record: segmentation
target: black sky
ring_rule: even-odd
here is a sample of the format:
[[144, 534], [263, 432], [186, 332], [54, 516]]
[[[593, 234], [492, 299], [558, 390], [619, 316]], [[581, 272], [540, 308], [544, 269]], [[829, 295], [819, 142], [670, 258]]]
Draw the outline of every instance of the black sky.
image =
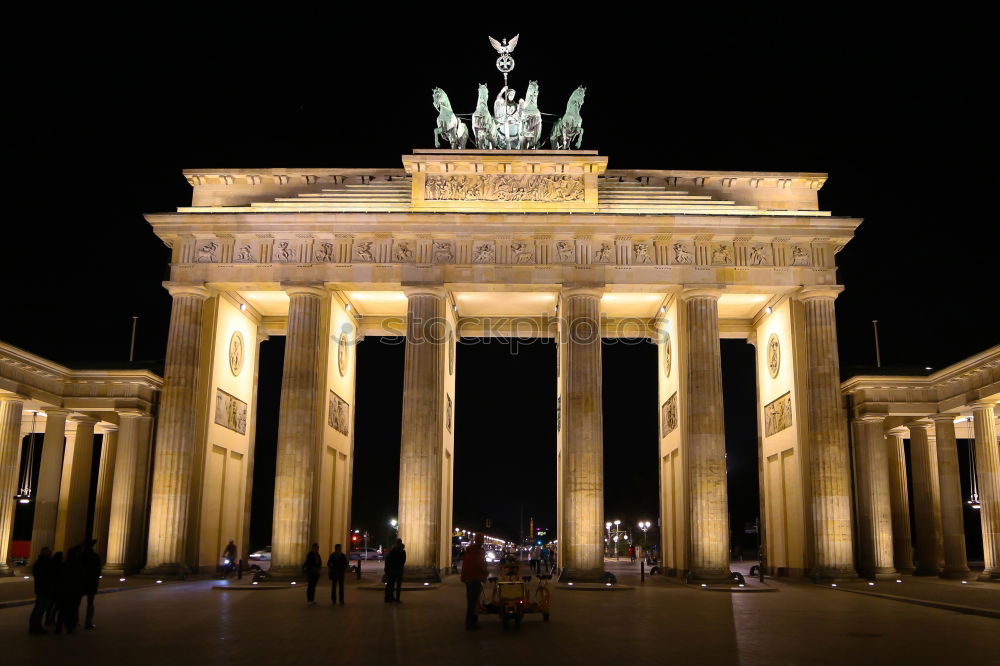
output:
[[[542, 111], [558, 113], [577, 84], [586, 84], [585, 146], [610, 157], [610, 167], [815, 171], [831, 174], [819, 197], [823, 209], [866, 219], [838, 260], [844, 292], [837, 302], [841, 362], [845, 370], [873, 364], [871, 319], [879, 319], [884, 366], [942, 367], [999, 342], [995, 301], [997, 229], [992, 154], [994, 109], [984, 99], [995, 78], [984, 32], [970, 16], [828, 9], [654, 11], [649, 4], [578, 8], [585, 21], [574, 26], [557, 19], [558, 6], [538, 6], [520, 23], [475, 20], [456, 5], [451, 20], [430, 5], [412, 14], [387, 4], [316, 6], [164, 3], [158, 8], [83, 7], [42, 13], [39, 6], [10, 17], [16, 56], [8, 62], [9, 158], [2, 259], [3, 317], [0, 339], [72, 366], [126, 361], [132, 315], [140, 316], [137, 357], [157, 363], [164, 357], [170, 299], [159, 283], [167, 277], [168, 253], [141, 216], [187, 204], [191, 190], [180, 174], [185, 167], [399, 167], [401, 154], [431, 145], [434, 117], [429, 90], [441, 85], [461, 112], [472, 110], [476, 83], [499, 87], [487, 36], [521, 36], [511, 83], [522, 91], [528, 78], [540, 81]], [[554, 358], [551, 344], [522, 347], [517, 355], [498, 344], [460, 347], [457, 406], [456, 523], [476, 524], [488, 516], [514, 537], [522, 513], [550, 523], [554, 517]], [[655, 519], [656, 402], [653, 346], [607, 346], [605, 353], [607, 516]], [[357, 399], [355, 524], [377, 533], [396, 505], [402, 349], [371, 338], [361, 344]], [[733, 505], [751, 521], [756, 504], [752, 364], [747, 344], [723, 344]], [[262, 401], [259, 460], [275, 445]], [[281, 340], [264, 343], [264, 360], [280, 363]]]

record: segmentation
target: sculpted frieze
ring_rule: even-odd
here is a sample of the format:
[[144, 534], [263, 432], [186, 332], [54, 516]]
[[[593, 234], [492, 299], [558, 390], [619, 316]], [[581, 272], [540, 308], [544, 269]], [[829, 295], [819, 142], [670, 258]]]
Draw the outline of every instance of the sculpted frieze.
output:
[[394, 247], [393, 254], [394, 261], [402, 263], [412, 262], [414, 258], [413, 248], [410, 241], [406, 240], [397, 240]]
[[571, 263], [575, 261], [575, 257], [574, 242], [570, 240], [561, 240], [556, 242], [556, 249], [558, 261], [561, 263]]
[[614, 248], [610, 243], [602, 242], [600, 248], [595, 248], [593, 258], [594, 263], [611, 263], [614, 259]]
[[296, 249], [292, 247], [290, 241], [279, 241], [275, 243], [272, 252], [272, 260], [275, 262], [287, 263], [297, 261], [298, 258]]
[[199, 263], [214, 263], [218, 261], [218, 254], [220, 247], [216, 241], [210, 241], [198, 246], [195, 261]]
[[482, 264], [490, 264], [495, 263], [496, 259], [495, 245], [494, 241], [476, 241], [473, 245], [473, 252], [472, 257], [473, 263]]
[[235, 263], [258, 263], [254, 253], [254, 249], [252, 243], [240, 243], [236, 248], [234, 258]]
[[335, 245], [331, 242], [324, 241], [318, 243], [314, 258], [315, 262], [326, 263], [334, 262]]
[[350, 411], [349, 404], [335, 392], [330, 390], [328, 421], [329, 426], [338, 432], [346, 436], [349, 434], [349, 415]]
[[712, 265], [733, 265], [733, 257], [732, 248], [729, 243], [715, 243], [712, 248]]
[[454, 260], [454, 244], [450, 241], [435, 241], [433, 245], [432, 262], [437, 264], [452, 263]]
[[692, 264], [694, 261], [694, 257], [689, 244], [684, 242], [675, 242], [672, 246], [672, 263], [677, 264]]
[[753, 266], [770, 265], [773, 263], [771, 256], [771, 249], [769, 245], [759, 244], [751, 244], [748, 250], [747, 261], [749, 265]]
[[495, 175], [428, 175], [425, 182], [424, 200], [429, 201], [543, 201], [568, 202], [584, 200], [584, 182], [582, 177], [555, 175], [520, 175], [499, 174]]
[[244, 435], [246, 434], [247, 404], [221, 389], [217, 389], [216, 400], [216, 408], [214, 420], [216, 424]]
[[808, 246], [794, 244], [790, 246], [791, 259], [790, 264], [794, 266], [807, 266], [812, 264], [809, 255]]
[[373, 241], [367, 240], [355, 242], [353, 249], [353, 260], [357, 262], [370, 262], [374, 261], [373, 250]]
[[787, 393], [764, 406], [765, 426], [765, 436], [769, 437], [792, 426], [792, 414], [790, 393]]
[[652, 258], [649, 253], [650, 247], [649, 243], [644, 241], [640, 242], [636, 242], [633, 246], [633, 251], [632, 264], [650, 264], [654, 263]]
[[524, 242], [511, 242], [511, 262], [517, 264], [530, 264], [534, 263], [534, 249], [532, 244]]
[[661, 407], [661, 438], [665, 437], [677, 428], [678, 422], [677, 397], [676, 392], [665, 401]]

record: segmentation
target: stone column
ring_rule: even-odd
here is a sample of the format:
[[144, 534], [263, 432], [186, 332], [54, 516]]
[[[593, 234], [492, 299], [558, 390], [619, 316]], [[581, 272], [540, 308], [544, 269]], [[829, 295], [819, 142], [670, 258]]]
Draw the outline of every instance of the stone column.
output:
[[115, 471], [111, 489], [109, 519], [107, 535], [105, 572], [118, 575], [130, 573], [140, 565], [139, 550], [141, 546], [146, 494], [146, 479], [148, 471], [148, 454], [150, 417], [137, 410], [119, 411], [120, 422], [114, 462]]
[[966, 544], [964, 529], [963, 504], [954, 421], [956, 414], [937, 414], [930, 417], [934, 423], [936, 440], [944, 565], [942, 577], [951, 578], [966, 578], [970, 572], [967, 565]]
[[204, 286], [167, 283], [167, 288], [173, 297], [156, 445], [151, 497], [146, 570], [150, 574], [181, 575], [190, 571], [186, 556], [193, 470], [197, 454], [198, 435], [196, 426], [199, 386], [202, 375], [200, 365], [202, 348], [204, 303], [210, 294]]
[[272, 549], [272, 571], [279, 576], [293, 576], [301, 573], [301, 565], [313, 542], [312, 517], [314, 477], [318, 447], [326, 412], [322, 392], [324, 385], [326, 369], [322, 361], [325, 357], [324, 322], [330, 292], [318, 285], [288, 285], [282, 285], [289, 296], [288, 323], [281, 390], [276, 467]]
[[63, 463], [60, 491], [59, 512], [57, 518], [55, 549], [64, 551], [82, 543], [89, 535], [89, 526], [87, 522], [92, 466], [94, 435], [97, 419], [85, 417], [75, 417], [71, 420], [75, 427], [71, 437], [67, 438], [67, 445]]
[[561, 403], [563, 488], [562, 497], [563, 535], [559, 537], [559, 548], [564, 559], [564, 571], [560, 580], [597, 581], [604, 575], [604, 502], [602, 389], [602, 356], [600, 326], [600, 306], [601, 290], [592, 288], [568, 288], [562, 292], [560, 344], [563, 361]]
[[32, 533], [32, 558], [37, 557], [43, 547], [53, 548], [55, 540], [65, 439], [66, 419], [69, 412], [63, 409], [51, 408], [46, 409], [46, 421], [35, 501], [36, 499]]
[[936, 440], [930, 438], [931, 424], [918, 422], [909, 425], [910, 435], [914, 507], [914, 517], [916, 524], [916, 564], [915, 575], [937, 575], [941, 574], [942, 546], [942, 533], [939, 494], [939, 479], [937, 468]]
[[901, 429], [895, 429], [886, 434], [887, 455], [889, 475], [890, 501], [892, 516], [894, 567], [901, 573], [912, 573], [914, 569], [913, 562], [908, 486], [903, 442], [904, 434]]
[[21, 422], [25, 397], [12, 394], [0, 394], [0, 576], [10, 576], [14, 573], [8, 563], [9, 551], [12, 534], [15, 506], [14, 497], [17, 493], [18, 475], [20, 462], [21, 432]]
[[1000, 452], [998, 448], [996, 425], [995, 404], [991, 401], [973, 403], [973, 412], [978, 489], [981, 503], [980, 515], [983, 537], [985, 569], [978, 579], [992, 581], [1000, 580]]
[[102, 561], [107, 561], [108, 549], [108, 535], [111, 505], [113, 483], [116, 467], [115, 463], [119, 426], [112, 424], [103, 424], [99, 426], [102, 436], [102, 441], [93, 521], [92, 538], [97, 540], [96, 550], [103, 555]]
[[690, 547], [690, 571], [694, 581], [730, 581], [729, 552], [729, 527], [723, 397], [722, 390], [720, 339], [718, 317], [718, 299], [722, 292], [711, 289], [690, 289], [682, 292], [680, 297], [684, 315], [682, 336], [686, 339], [687, 359], [683, 401], [686, 417], [683, 424], [686, 444], [688, 487]]
[[855, 443], [859, 553], [858, 571], [862, 576], [878, 579], [894, 578], [897, 574], [893, 564], [893, 539], [889, 476], [882, 417], [868, 417], [855, 420], [855, 432], [857, 436]]
[[404, 287], [408, 300], [404, 373], [398, 519], [400, 539], [404, 541], [407, 552], [407, 578], [436, 579], [437, 573], [442, 527], [442, 476], [445, 355], [447, 351], [446, 295], [443, 288], [435, 286]]
[[803, 356], [806, 391], [806, 435], [809, 464], [812, 517], [813, 551], [812, 576], [817, 580], [831, 580], [856, 577], [852, 543], [849, 460], [844, 426], [846, 422], [841, 406], [839, 368], [834, 301], [840, 288], [807, 288], [797, 296], [802, 303], [805, 348]]

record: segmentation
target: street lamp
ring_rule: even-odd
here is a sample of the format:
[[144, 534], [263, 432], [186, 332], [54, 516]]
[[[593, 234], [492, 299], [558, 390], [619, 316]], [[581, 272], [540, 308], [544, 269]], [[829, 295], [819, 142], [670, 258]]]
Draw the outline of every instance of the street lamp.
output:
[[621, 522], [620, 520], [613, 521], [615, 529], [615, 534], [614, 538], [615, 546], [615, 555], [616, 561], [619, 557], [618, 552], [618, 543], [621, 532], [620, 526]]
[[605, 523], [605, 525], [607, 532], [607, 536], [605, 540], [606, 546], [606, 556], [610, 556], [611, 540], [611, 528], [612, 524], [610, 521]]
[[639, 521], [638, 526], [643, 532], [643, 548], [645, 549], [647, 545], [646, 536], [647, 530], [651, 527], [651, 523], [648, 521]]

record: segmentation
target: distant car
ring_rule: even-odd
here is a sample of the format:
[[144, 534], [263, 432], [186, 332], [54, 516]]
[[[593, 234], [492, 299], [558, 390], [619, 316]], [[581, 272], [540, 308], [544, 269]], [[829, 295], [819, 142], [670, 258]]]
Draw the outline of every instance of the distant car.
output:
[[360, 548], [349, 551], [349, 560], [384, 560], [384, 554], [379, 550], [371, 548]]
[[249, 562], [248, 567], [250, 570], [257, 569], [264, 572], [268, 571], [271, 565], [272, 554], [270, 545], [264, 549], [253, 552], [248, 557]]
[[485, 558], [486, 562], [491, 564], [500, 560], [499, 556], [496, 552], [492, 550], [488, 550], [485, 554]]

